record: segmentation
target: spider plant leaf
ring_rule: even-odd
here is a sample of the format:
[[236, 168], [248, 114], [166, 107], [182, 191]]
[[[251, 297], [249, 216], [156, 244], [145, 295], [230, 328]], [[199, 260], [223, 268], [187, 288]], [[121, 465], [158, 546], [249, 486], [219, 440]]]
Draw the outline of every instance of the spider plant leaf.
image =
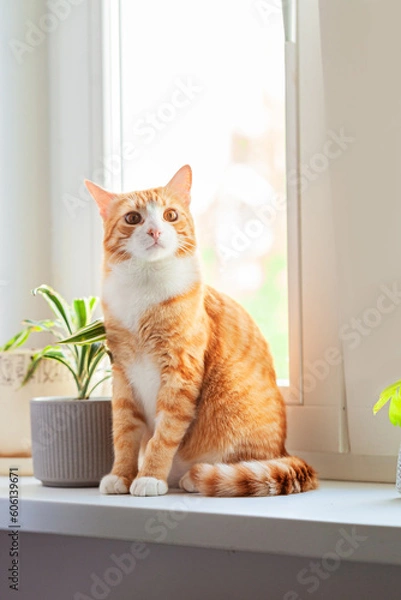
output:
[[0, 348], [0, 352], [4, 352], [12, 350], [22, 346], [26, 341], [29, 337], [31, 332], [30, 328], [26, 328], [16, 334], [10, 339], [2, 346]]
[[39, 320], [23, 319], [22, 323], [36, 332], [41, 331], [52, 331], [53, 327], [57, 326], [58, 322], [53, 320], [47, 319], [43, 320]]
[[89, 350], [88, 357], [88, 363], [91, 364], [94, 359], [98, 353], [98, 352], [103, 351], [103, 344], [100, 342], [95, 342], [90, 345], [88, 345]]
[[51, 320], [41, 320], [37, 321], [29, 319], [25, 319], [22, 323], [28, 327], [31, 328], [31, 332], [45, 332], [50, 333], [56, 337], [56, 338], [61, 339], [64, 337], [60, 329], [64, 329], [62, 323], [58, 320], [53, 321]]
[[73, 300], [72, 306], [76, 328], [80, 329], [86, 326], [90, 323], [92, 318], [92, 314], [98, 302], [98, 298], [93, 296], [86, 298], [77, 298]]
[[112, 375], [111, 371], [110, 371], [91, 388], [87, 395], [88, 397], [89, 398], [97, 387], [112, 377]]
[[88, 299], [89, 306], [90, 312], [90, 318], [91, 318], [93, 313], [97, 306], [99, 301], [99, 298], [96, 296], [90, 296]]
[[103, 320], [99, 319], [87, 325], [87, 326], [82, 328], [72, 335], [60, 341], [61, 344], [73, 344], [80, 345], [91, 344], [95, 342], [102, 342], [106, 340], [106, 334]]
[[65, 366], [71, 373], [74, 379], [78, 389], [79, 389], [79, 382], [77, 378], [76, 374], [74, 370], [66, 358], [62, 350], [56, 347], [52, 346], [48, 346], [33, 355], [31, 362], [26, 373], [22, 382], [22, 386], [26, 384], [33, 376], [42, 360], [55, 360], [59, 362]]
[[99, 364], [105, 357], [107, 353], [106, 352], [104, 345], [100, 345], [100, 346], [96, 354], [92, 359], [88, 366], [88, 370], [85, 379], [84, 389], [85, 391], [85, 397], [89, 397], [87, 392], [94, 376], [98, 368]]
[[36, 321], [27, 319], [22, 322], [26, 327], [15, 335], [2, 346], [0, 347], [0, 351], [8, 351], [13, 350], [22, 346], [27, 340], [33, 332], [47, 331], [57, 335], [57, 333], [53, 329], [55, 322], [50, 320], [44, 320]]
[[32, 291], [33, 295], [40, 294], [46, 301], [53, 312], [61, 321], [64, 327], [69, 334], [73, 334], [73, 325], [71, 313], [71, 310], [67, 302], [63, 299], [61, 295], [56, 292], [49, 286], [43, 284]]
[[79, 330], [80, 329], [88, 324], [90, 310], [88, 300], [85, 298], [77, 298], [72, 301], [72, 307], [74, 318], [75, 323], [75, 328]]

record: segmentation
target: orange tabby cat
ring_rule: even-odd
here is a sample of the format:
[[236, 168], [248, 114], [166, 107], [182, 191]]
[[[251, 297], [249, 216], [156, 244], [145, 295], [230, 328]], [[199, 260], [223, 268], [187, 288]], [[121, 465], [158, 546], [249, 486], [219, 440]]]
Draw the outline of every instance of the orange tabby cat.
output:
[[166, 186], [139, 192], [114, 194], [89, 181], [84, 182], [98, 205], [104, 224], [104, 273], [102, 299], [108, 344], [113, 357], [113, 428], [115, 459], [112, 471], [100, 482], [100, 492], [108, 494], [130, 493], [135, 496], [165, 495], [169, 485], [214, 496], [264, 496], [307, 491], [317, 487], [315, 471], [302, 460], [288, 455], [285, 448], [286, 426], [285, 406], [277, 384], [269, 348], [258, 327], [242, 307], [230, 298], [203, 283], [200, 271], [193, 220], [189, 210], [192, 174], [189, 166], [183, 166]]

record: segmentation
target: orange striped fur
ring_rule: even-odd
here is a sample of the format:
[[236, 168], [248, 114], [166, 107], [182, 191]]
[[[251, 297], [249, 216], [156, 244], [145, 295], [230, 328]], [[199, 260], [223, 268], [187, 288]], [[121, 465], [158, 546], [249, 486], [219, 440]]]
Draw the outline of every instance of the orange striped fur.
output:
[[194, 224], [189, 208], [192, 175], [190, 167], [184, 166], [166, 186], [140, 192], [113, 194], [88, 181], [86, 185], [99, 206], [104, 225], [104, 266], [102, 299], [108, 344], [113, 357], [113, 428], [115, 459], [112, 472], [103, 478], [99, 489], [104, 493], [129, 493], [142, 496], [165, 494], [169, 485], [212, 496], [263, 496], [294, 493], [315, 489], [318, 482], [314, 470], [299, 458], [288, 456], [285, 448], [286, 428], [285, 406], [279, 390], [268, 345], [255, 323], [243, 308], [229, 297], [203, 283], [198, 260]]

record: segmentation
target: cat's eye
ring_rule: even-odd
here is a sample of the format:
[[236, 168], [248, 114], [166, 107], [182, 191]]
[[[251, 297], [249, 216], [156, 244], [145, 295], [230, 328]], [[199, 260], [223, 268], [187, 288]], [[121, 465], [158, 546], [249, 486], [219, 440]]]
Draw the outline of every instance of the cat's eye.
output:
[[176, 210], [172, 209], [167, 209], [164, 213], [164, 215], [163, 216], [166, 221], [173, 222], [177, 220], [178, 218], [178, 214]]
[[125, 220], [127, 224], [131, 225], [135, 225], [139, 224], [142, 220], [142, 216], [139, 212], [133, 211], [134, 212], [130, 212], [125, 215]]

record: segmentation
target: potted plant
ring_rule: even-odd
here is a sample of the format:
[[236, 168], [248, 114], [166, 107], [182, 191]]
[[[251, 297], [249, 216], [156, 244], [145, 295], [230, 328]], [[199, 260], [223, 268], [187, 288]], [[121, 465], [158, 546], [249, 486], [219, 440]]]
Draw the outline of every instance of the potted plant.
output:
[[10, 465], [18, 467], [21, 475], [32, 475], [31, 442], [29, 403], [30, 398], [47, 394], [56, 395], [70, 395], [74, 389], [74, 383], [70, 373], [61, 368], [59, 363], [42, 362], [27, 385], [22, 387], [22, 383], [34, 350], [23, 347], [33, 332], [50, 332], [55, 325], [54, 321], [48, 320], [37, 321], [25, 320], [24, 329], [16, 334], [7, 342], [0, 347], [0, 474], [8, 475]]
[[[373, 407], [373, 413], [375, 414], [389, 402], [389, 418], [391, 423], [395, 426], [401, 426], [401, 380], [398, 381], [387, 387], [381, 392], [379, 399]], [[396, 480], [396, 489], [401, 495], [401, 446], [400, 448], [398, 456]]]
[[104, 326], [98, 321], [91, 323], [92, 316], [98, 301], [95, 297], [74, 299], [70, 305], [50, 287], [42, 285], [33, 292], [44, 297], [57, 317], [56, 321], [58, 342], [47, 346], [33, 355], [23, 381], [24, 385], [29, 382], [43, 363], [49, 361], [58, 363], [71, 375], [75, 385], [75, 394], [68, 397], [33, 397], [30, 404], [33, 466], [34, 476], [48, 486], [72, 487], [93, 486], [98, 484], [102, 476], [110, 471], [113, 460], [111, 402], [110, 396], [91, 398], [92, 393], [110, 379], [110, 369], [105, 364], [108, 360], [108, 354], [103, 335], [98, 335], [99, 324], [104, 333]]

